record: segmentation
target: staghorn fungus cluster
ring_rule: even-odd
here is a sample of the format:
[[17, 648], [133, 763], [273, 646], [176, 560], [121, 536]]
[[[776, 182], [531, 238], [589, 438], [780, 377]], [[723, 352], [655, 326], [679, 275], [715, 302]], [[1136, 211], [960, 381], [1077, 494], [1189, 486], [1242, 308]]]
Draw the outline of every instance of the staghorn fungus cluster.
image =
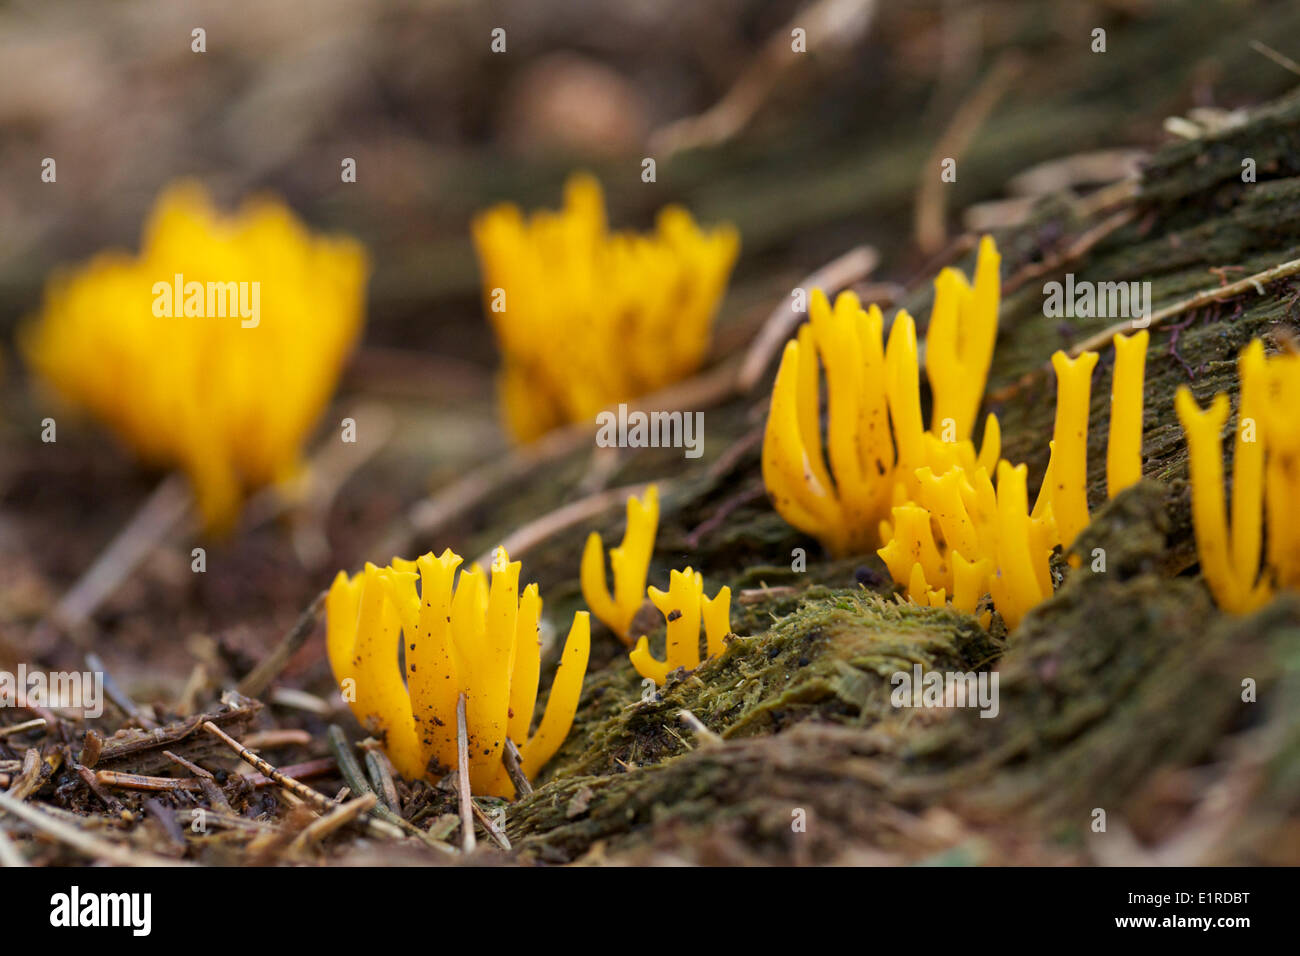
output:
[[235, 214], [219, 213], [202, 187], [186, 180], [162, 192], [146, 224], [139, 254], [105, 251], [77, 269], [54, 274], [47, 286], [43, 310], [19, 338], [29, 365], [71, 405], [99, 420], [149, 465], [179, 468], [188, 476], [204, 524], [212, 533], [230, 531], [249, 490], [290, 481], [299, 474], [303, 445], [331, 397], [344, 363], [362, 332], [369, 259], [360, 244], [350, 238], [314, 235], [279, 200], [251, 199]]
[[519, 442], [529, 442], [561, 424], [592, 420], [598, 412], [678, 381], [697, 370], [706, 357], [714, 319], [739, 249], [738, 233], [729, 224], [703, 232], [684, 208], [670, 205], [659, 212], [654, 233], [647, 235], [609, 230], [601, 186], [592, 176], [577, 173], [567, 182], [561, 211], [540, 211], [527, 218], [512, 203], [494, 207], [476, 217], [471, 229], [481, 268], [485, 311], [494, 329], [502, 357], [499, 390], [502, 411], [510, 431]]

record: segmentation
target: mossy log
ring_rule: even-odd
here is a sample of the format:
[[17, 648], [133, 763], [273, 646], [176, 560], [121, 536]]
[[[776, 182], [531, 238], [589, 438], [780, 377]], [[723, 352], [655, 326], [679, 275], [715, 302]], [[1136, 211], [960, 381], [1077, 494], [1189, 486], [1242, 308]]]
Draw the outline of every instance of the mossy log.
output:
[[[615, 638], [599, 628], [577, 725], [533, 794], [509, 809], [509, 832], [522, 859], [540, 862], [677, 859], [705, 862], [1300, 862], [1300, 597], [1285, 594], [1251, 618], [1219, 613], [1197, 572], [1181, 433], [1172, 412], [1173, 391], [1186, 382], [1202, 401], [1217, 390], [1236, 394], [1236, 352], [1254, 336], [1277, 348], [1296, 332], [1297, 281], [1287, 279], [1186, 314], [1153, 329], [1145, 387], [1144, 481], [1106, 504], [1104, 472], [1109, 374], [1094, 377], [1089, 460], [1093, 523], [1076, 544], [1080, 554], [1106, 553], [1106, 572], [1058, 566], [1063, 582], [1011, 637], [951, 611], [900, 606], [875, 555], [835, 562], [776, 516], [763, 496], [755, 433], [766, 407], [762, 391], [709, 411], [706, 455], [692, 464], [658, 450], [625, 453], [611, 482], [671, 476], [651, 580], [684, 563], [703, 568], [710, 588], [729, 583], [736, 592], [732, 641], [722, 656], [648, 694]], [[1057, 320], [1043, 317], [1041, 284], [1073, 271], [1080, 281], [1151, 281], [1156, 308], [1300, 255], [1300, 94], [1261, 109], [1242, 125], [1206, 140], [1164, 148], [1147, 165], [1129, 221], [1074, 260], [1061, 261], [1006, 297], [988, 395], [1003, 424], [1004, 454], [1042, 477], [1055, 402], [1048, 355], [1106, 326], [1108, 319]], [[1000, 715], [984, 720], [975, 709], [911, 710], [890, 706], [890, 674], [917, 664], [930, 671], [996, 670], [1000, 680]], [[999, 237], [1007, 277], [1049, 261], [1108, 214], [1076, 220], [1067, 205], [1048, 202], [1024, 226]], [[582, 535], [577, 530], [555, 537], [528, 559], [544, 582], [557, 621], [581, 604], [575, 580]], [[587, 453], [577, 453], [530, 489], [531, 504], [557, 496], [584, 472]], [[1256, 158], [1260, 182], [1241, 182], [1241, 158]], [[695, 735], [679, 717], [687, 710], [712, 733]], [[790, 570], [795, 548], [808, 552], [807, 570]], [[484, 544], [503, 531], [488, 520], [478, 536]], [[622, 522], [612, 513], [601, 532], [616, 538]], [[925, 316], [927, 289], [906, 304]]]

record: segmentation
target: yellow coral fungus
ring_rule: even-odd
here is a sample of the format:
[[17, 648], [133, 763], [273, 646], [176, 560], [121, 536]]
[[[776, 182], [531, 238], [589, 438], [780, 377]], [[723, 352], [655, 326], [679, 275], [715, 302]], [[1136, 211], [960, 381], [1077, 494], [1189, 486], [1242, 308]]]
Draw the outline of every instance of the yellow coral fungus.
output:
[[665, 386], [694, 372], [706, 357], [713, 322], [739, 248], [738, 234], [730, 225], [703, 233], [684, 209], [672, 205], [660, 211], [653, 236], [609, 231], [601, 188], [591, 175], [574, 175], [566, 185], [564, 207], [560, 212], [539, 212], [526, 220], [516, 206], [503, 203], [474, 219], [473, 236], [481, 268], [485, 310], [494, 327], [504, 363], [498, 386], [506, 422], [516, 439], [524, 443], [565, 422], [591, 420], [599, 411]]
[[[1187, 386], [1179, 388], [1174, 404], [1188, 444], [1194, 528], [1202, 571], [1217, 603], [1226, 610], [1245, 614], [1266, 602], [1277, 589], [1300, 589], [1300, 430], [1295, 423], [1295, 409], [1300, 406], [1300, 355], [1265, 356], [1262, 343], [1255, 339], [1241, 353], [1238, 364], [1241, 392], [1234, 452], [1230, 527], [1225, 513], [1221, 435], [1230, 412], [1228, 397], [1220, 392], [1207, 410], [1201, 411]], [[1261, 548], [1266, 524], [1267, 538], [1261, 574]]]
[[957, 269], [944, 268], [936, 281], [936, 294], [927, 335], [926, 369], [934, 397], [930, 431], [942, 436], [946, 422], [953, 422], [957, 438], [970, 437], [982, 399], [996, 339], [1000, 296], [1000, 257], [991, 236], [981, 240], [973, 288]]
[[691, 670], [700, 664], [700, 629], [703, 622], [706, 641], [706, 660], [722, 653], [725, 638], [730, 632], [730, 588], [723, 586], [712, 600], [704, 595], [702, 575], [688, 567], [682, 571], [674, 570], [670, 573], [670, 585], [667, 593], [653, 587], [648, 589], [649, 597], [666, 619], [666, 660], [660, 661], [651, 654], [646, 636], [641, 636], [629, 657], [639, 674], [662, 686], [670, 672], [680, 667]]
[[431, 552], [413, 561], [395, 559], [387, 569], [368, 564], [354, 577], [340, 571], [327, 597], [327, 647], [332, 670], [359, 722], [381, 739], [397, 770], [411, 780], [457, 770], [457, 703], [465, 695], [471, 789], [480, 794], [511, 796], [514, 790], [500, 760], [507, 736], [519, 746], [524, 774], [531, 777], [554, 755], [572, 725], [588, 660], [590, 637], [588, 612], [575, 613], [543, 716], [530, 737], [541, 663], [538, 631], [542, 602], [535, 583], [518, 592], [520, 565], [498, 548], [489, 581], [479, 568], [457, 572], [462, 559], [449, 550], [436, 558]]
[[[836, 556], [871, 549], [890, 536], [889, 509], [917, 497], [916, 469], [929, 465], [939, 475], [958, 462], [971, 469], [979, 462], [992, 469], [1001, 450], [996, 418], [989, 416], [978, 456], [971, 439], [996, 336], [999, 295], [999, 256], [991, 237], [981, 240], [974, 287], [956, 270], [945, 269], [936, 280], [934, 305], [926, 341], [927, 369], [935, 399], [930, 432], [924, 429], [920, 399], [918, 353], [914, 320], [900, 310], [882, 348], [883, 317], [876, 306], [864, 311], [852, 292], [841, 293], [832, 307], [821, 290], [813, 290], [809, 303], [809, 322], [785, 348], [773, 390], [762, 455], [764, 482], [778, 512], [792, 525], [816, 537]], [[828, 400], [825, 458], [821, 434], [819, 360], [826, 373]]]
[[1088, 351], [1071, 360], [1063, 351], [1057, 351], [1052, 357], [1058, 388], [1053, 436], [1051, 502], [1063, 546], [1068, 549], [1079, 532], [1089, 523], [1087, 494], [1087, 443], [1091, 374], [1098, 360], [1097, 353]]
[[[878, 551], [894, 579], [913, 603], [935, 605], [947, 594], [955, 608], [972, 613], [986, 592], [1010, 629], [1014, 629], [1029, 609], [1053, 592], [1049, 558], [1056, 544], [1069, 543], [1089, 520], [1086, 495], [1086, 440], [1091, 372], [1098, 357], [1089, 351], [1073, 362], [1059, 351], [1053, 358], [1059, 382], [1055, 432], [1048, 468], [1034, 509], [1027, 513], [1026, 469], [997, 459], [999, 444], [996, 419], [990, 418], [983, 449], [977, 459], [969, 443], [945, 444], [926, 432], [927, 464], [914, 470], [913, 484], [897, 483], [892, 522], [883, 523], [885, 546]], [[1108, 486], [1112, 496], [1141, 477], [1142, 399], [1147, 332], [1115, 337], [1116, 355], [1107, 464]], [[1068, 527], [1058, 528], [1061, 513], [1068, 515]], [[996, 493], [989, 476], [997, 475]]]
[[1115, 361], [1112, 384], [1107, 454], [1108, 497], [1113, 497], [1139, 480], [1142, 474], [1143, 390], [1146, 354], [1150, 334], [1143, 330], [1131, 336], [1116, 334], [1113, 338]]
[[29, 362], [66, 400], [101, 420], [147, 462], [185, 470], [207, 528], [220, 531], [232, 524], [246, 490], [294, 476], [306, 435], [330, 399], [343, 363], [358, 336], [363, 320], [367, 257], [359, 244], [347, 238], [314, 236], [283, 204], [267, 199], [248, 202], [236, 215], [220, 215], [197, 183], [174, 184], [161, 195], [145, 227], [140, 253], [104, 252], [79, 269], [51, 278], [39, 320], [23, 330], [22, 344]]
[[[1060, 542], [1067, 550], [1090, 520], [1087, 496], [1087, 439], [1092, 372], [1098, 361], [1097, 352], [1085, 351], [1073, 360], [1060, 350], [1052, 356], [1058, 389], [1051, 458], [1040, 496], [1051, 502], [1060, 535]], [[1110, 426], [1107, 439], [1107, 496], [1112, 497], [1141, 478], [1142, 463], [1141, 453], [1145, 359], [1150, 335], [1145, 329], [1130, 336], [1114, 335], [1115, 359], [1110, 402]]]
[[657, 485], [650, 484], [641, 498], [629, 497], [627, 501], [627, 521], [622, 543], [608, 552], [614, 580], [614, 592], [611, 597], [605, 574], [603, 542], [598, 532], [592, 532], [587, 539], [581, 562], [580, 574], [582, 593], [592, 613], [609, 627], [629, 647], [632, 643], [630, 631], [633, 618], [644, 600], [649, 563], [653, 552], [659, 514]]

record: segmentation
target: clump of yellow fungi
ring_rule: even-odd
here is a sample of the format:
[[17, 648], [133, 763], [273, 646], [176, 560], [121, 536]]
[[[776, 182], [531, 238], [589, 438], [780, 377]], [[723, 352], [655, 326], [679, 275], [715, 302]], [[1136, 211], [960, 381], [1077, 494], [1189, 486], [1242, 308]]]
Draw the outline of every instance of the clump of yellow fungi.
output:
[[649, 598], [666, 619], [666, 660], [660, 661], [651, 654], [646, 636], [641, 636], [629, 657], [639, 674], [661, 686], [665, 682], [669, 673], [678, 668], [693, 670], [700, 665], [700, 630], [703, 623], [706, 642], [705, 660], [719, 655], [724, 648], [724, 640], [730, 632], [730, 587], [722, 587], [713, 599], [705, 596], [702, 575], [688, 568], [670, 572], [670, 585], [667, 592], [652, 587], [648, 589]]
[[333, 673], [360, 724], [381, 739], [396, 769], [409, 779], [435, 778], [457, 769], [458, 699], [464, 694], [471, 790], [479, 794], [510, 797], [515, 792], [501, 760], [507, 737], [518, 745], [523, 773], [531, 778], [554, 754], [571, 729], [588, 660], [590, 637], [588, 612], [575, 613], [542, 718], [530, 736], [540, 673], [539, 623], [542, 603], [535, 583], [518, 592], [521, 565], [498, 548], [491, 569], [491, 582], [478, 566], [456, 573], [463, 559], [448, 550], [436, 558], [431, 552], [413, 561], [395, 559], [386, 569], [367, 563], [363, 571], [351, 577], [340, 571], [327, 596], [327, 647]]
[[632, 643], [630, 628], [635, 615], [644, 600], [648, 570], [654, 547], [659, 511], [657, 485], [650, 484], [640, 499], [633, 496], [628, 498], [626, 527], [621, 544], [608, 552], [614, 580], [614, 591], [611, 596], [606, 579], [603, 542], [598, 532], [590, 532], [581, 560], [580, 573], [582, 593], [592, 613], [603, 622], [629, 647]]
[[589, 175], [578, 174], [568, 180], [561, 211], [539, 211], [526, 220], [517, 206], [505, 203], [480, 214], [473, 223], [473, 237], [481, 267], [484, 303], [502, 354], [499, 392], [507, 425], [520, 443], [529, 441], [566, 422], [592, 420], [600, 411], [673, 383], [700, 368], [711, 341], [711, 327], [739, 248], [738, 233], [729, 225], [704, 233], [685, 209], [673, 205], [660, 210], [653, 235], [609, 231], [600, 184]]
[[971, 470], [956, 464], [937, 477], [928, 466], [917, 471], [921, 489], [920, 500], [893, 508], [893, 537], [878, 551], [896, 582], [905, 586], [908, 599], [915, 603], [938, 607], [950, 601], [957, 609], [974, 614], [982, 597], [990, 593], [1009, 630], [1017, 626], [1026, 611], [1052, 593], [1049, 561], [1056, 533], [1049, 506], [1028, 510], [1025, 466], [998, 461], [996, 490], [984, 465]]
[[[1049, 559], [1057, 543], [1067, 547], [1089, 520], [1086, 492], [1086, 447], [1091, 373], [1099, 357], [1089, 351], [1072, 361], [1061, 351], [1052, 357], [1058, 380], [1056, 420], [1048, 468], [1032, 512], [1028, 508], [1026, 466], [996, 462], [996, 490], [984, 462], [971, 463], [971, 451], [956, 455], [941, 473], [928, 465], [915, 470], [915, 498], [893, 508], [889, 540], [878, 552], [911, 602], [935, 607], [948, 604], [972, 614], [987, 593], [1010, 631], [1015, 629], [1027, 611], [1054, 593]], [[1115, 335], [1116, 363], [1113, 377], [1107, 463], [1108, 491], [1111, 497], [1140, 479], [1144, 371], [1148, 332], [1142, 331], [1130, 337]]]
[[[764, 482], [778, 512], [793, 526], [819, 539], [836, 557], [872, 548], [888, 537], [890, 507], [915, 496], [915, 470], [929, 464], [938, 472], [952, 459], [974, 466], [976, 457], [990, 469], [1000, 453], [997, 420], [989, 415], [979, 456], [970, 441], [996, 339], [1000, 293], [999, 256], [990, 236], [981, 240], [973, 286], [957, 269], [943, 269], [935, 283], [935, 298], [926, 344], [926, 365], [934, 398], [931, 430], [924, 431], [920, 400], [918, 354], [914, 319], [904, 310], [896, 315], [886, 344], [882, 345], [883, 318], [877, 306], [864, 311], [853, 292], [840, 293], [832, 309], [821, 290], [813, 290], [809, 303], [809, 321], [785, 348], [773, 390], [762, 455]], [[823, 458], [818, 357], [827, 379], [828, 421]]]
[[182, 469], [188, 475], [207, 529], [220, 532], [233, 524], [247, 490], [296, 476], [305, 438], [332, 395], [341, 369], [362, 328], [368, 264], [364, 249], [350, 238], [315, 236], [282, 204], [269, 198], [249, 201], [233, 216], [218, 213], [199, 184], [186, 182], [172, 186], [161, 194], [146, 224], [139, 255], [106, 251], [76, 270], [55, 275], [48, 284], [40, 319], [22, 331], [22, 346], [29, 362], [66, 400], [103, 422], [148, 463]]
[[1194, 528], [1202, 571], [1218, 605], [1234, 613], [1246, 613], [1264, 604], [1279, 589], [1300, 589], [1300, 431], [1295, 416], [1300, 404], [1300, 354], [1265, 356], [1262, 342], [1254, 340], [1241, 353], [1238, 364], [1241, 392], [1234, 450], [1230, 527], [1225, 512], [1221, 435], [1230, 413], [1228, 396], [1218, 393], [1208, 409], [1201, 411], [1187, 386], [1179, 388], [1174, 403], [1188, 443]]

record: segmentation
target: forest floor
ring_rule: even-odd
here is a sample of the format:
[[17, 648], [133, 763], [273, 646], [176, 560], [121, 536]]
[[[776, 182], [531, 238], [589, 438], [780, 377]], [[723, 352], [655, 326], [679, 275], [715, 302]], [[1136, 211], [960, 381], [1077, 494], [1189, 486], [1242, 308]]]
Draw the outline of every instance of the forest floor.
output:
[[[1300, 270], [1244, 282], [1300, 258], [1300, 93], [1240, 111], [1201, 115], [1202, 128], [1161, 146], [1157, 117], [1146, 116], [1150, 149], [1136, 174], [1100, 178], [1064, 161], [1036, 203], [995, 230], [1003, 260], [1003, 314], [984, 408], [999, 414], [1005, 458], [1029, 465], [1032, 495], [1044, 471], [1055, 400], [1049, 356], [1106, 329], [1112, 320], [1045, 318], [1042, 285], [1072, 272], [1077, 280], [1151, 282], [1155, 312], [1144, 397], [1144, 480], [1104, 505], [1108, 350], [1093, 385], [1088, 458], [1093, 520], [1075, 550], [1105, 549], [1106, 573], [1064, 568], [1059, 588], [1010, 635], [952, 611], [904, 606], [875, 554], [835, 562], [775, 514], [764, 493], [759, 457], [773, 362], [751, 383], [738, 374], [760, 330], [802, 277], [792, 265], [739, 277], [710, 368], [662, 402], [706, 412], [704, 455], [686, 460], [679, 449], [592, 449], [588, 433], [562, 430], [529, 450], [482, 444], [495, 415], [490, 380], [463, 367], [371, 347], [352, 368], [336, 410], [376, 439], [356, 461], [322, 453], [313, 460], [317, 491], [288, 510], [259, 499], [232, 541], [210, 545], [205, 574], [192, 574], [188, 533], [149, 553], [134, 575], [68, 634], [40, 622], [157, 486], [94, 430], [61, 429], [56, 453], [20, 425], [37, 407], [9, 375], [0, 434], [0, 672], [26, 661], [79, 670], [91, 651], [114, 681], [113, 701], [98, 721], [36, 711], [0, 725], [0, 810], [26, 804], [9, 845], [34, 863], [195, 861], [215, 865], [457, 862], [463, 858], [455, 788], [391, 778], [378, 751], [353, 746], [364, 735], [338, 702], [311, 605], [336, 569], [452, 545], [469, 560], [506, 541], [545, 595], [548, 637], [583, 604], [576, 578], [585, 535], [621, 536], [623, 489], [656, 480], [663, 500], [651, 582], [686, 564], [705, 570], [707, 589], [733, 588], [732, 638], [723, 654], [647, 696], [619, 641], [598, 624], [574, 730], [528, 795], [512, 803], [482, 798], [475, 863], [1300, 864], [1300, 597], [1286, 594], [1246, 619], [1220, 613], [1199, 576], [1191, 530], [1185, 446], [1172, 409], [1175, 388], [1187, 383], [1203, 406], [1216, 391], [1236, 396], [1236, 354], [1253, 337], [1283, 349], [1300, 333]], [[886, 257], [878, 274], [850, 268], [840, 283], [925, 320], [936, 271], [949, 263], [972, 272], [975, 233], [964, 232], [918, 263]], [[969, 709], [899, 709], [890, 705], [890, 674], [922, 669], [998, 673], [1000, 718]], [[1046, 154], [1055, 132], [1018, 114], [973, 165], [981, 182], [1004, 181]], [[323, 796], [377, 790], [375, 812], [321, 826], [323, 807], [242, 762], [208, 721]], [[749, 240], [782, 256], [781, 239], [827, 205], [774, 201], [777, 167], [755, 189]], [[890, 171], [843, 168], [839, 183], [859, 213], [895, 203]], [[705, 218], [744, 218], [725, 186], [699, 195]], [[376, 384], [437, 378], [438, 410], [429, 413], [429, 390]], [[1126, 85], [1126, 61], [1117, 55], [1109, 89]], [[1257, 181], [1242, 182], [1245, 158], [1254, 160]]]

